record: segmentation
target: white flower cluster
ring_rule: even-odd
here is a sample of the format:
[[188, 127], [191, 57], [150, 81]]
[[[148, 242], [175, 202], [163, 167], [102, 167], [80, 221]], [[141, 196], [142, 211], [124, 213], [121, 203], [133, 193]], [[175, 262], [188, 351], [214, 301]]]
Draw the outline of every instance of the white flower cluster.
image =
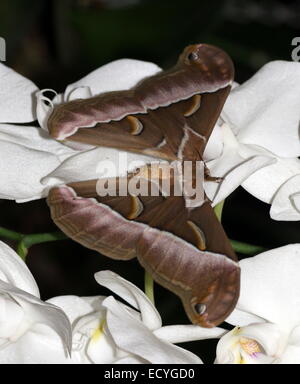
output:
[[0, 363], [41, 363], [56, 364], [127, 363], [202, 364], [202, 360], [192, 353], [173, 344], [206, 339], [220, 338], [216, 353], [216, 363], [300, 363], [300, 281], [297, 274], [300, 269], [300, 244], [285, 246], [241, 261], [242, 279], [241, 296], [236, 308], [226, 321], [236, 327], [231, 331], [220, 328], [207, 329], [196, 325], [182, 325], [162, 326], [161, 318], [155, 307], [140, 289], [111, 271], [102, 271], [95, 274], [96, 281], [116, 294], [128, 303], [130, 307], [118, 301], [112, 296], [107, 297], [99, 296], [94, 297], [60, 296], [44, 302], [39, 298], [39, 291], [34, 279], [26, 265], [16, 253], [0, 241]]
[[217, 329], [212, 331], [193, 325], [162, 327], [161, 319], [155, 307], [139, 288], [110, 271], [101, 271], [94, 275], [99, 284], [111, 290], [132, 306], [130, 307], [118, 302], [113, 296], [105, 297], [101, 296], [93, 297], [62, 296], [43, 302], [39, 296], [39, 291], [34, 279], [26, 265], [14, 251], [2, 242], [0, 242], [0, 363], [53, 363], [57, 364], [122, 363], [186, 363], [201, 364], [200, 358], [188, 351], [172, 344], [179, 342], [196, 340], [208, 337], [217, 337], [224, 332]]

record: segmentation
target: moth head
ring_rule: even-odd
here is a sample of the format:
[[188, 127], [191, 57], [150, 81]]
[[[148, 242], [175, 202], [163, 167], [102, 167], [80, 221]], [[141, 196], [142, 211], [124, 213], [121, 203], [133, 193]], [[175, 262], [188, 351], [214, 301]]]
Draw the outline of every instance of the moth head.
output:
[[198, 69], [205, 73], [213, 72], [221, 78], [226, 78], [230, 79], [233, 78], [234, 72], [233, 64], [230, 58], [224, 51], [217, 47], [211, 45], [205, 44], [195, 44], [186, 47], [183, 52], [179, 58], [179, 65], [183, 65], [186, 67], [190, 68], [190, 67]]
[[239, 296], [239, 287], [240, 271], [238, 266], [233, 264], [227, 267], [227, 270], [223, 270], [222, 276], [220, 276], [205, 287], [201, 287], [201, 283], [196, 285], [192, 289], [188, 298], [186, 297], [183, 301], [185, 309], [191, 321], [195, 324], [208, 328], [217, 326], [227, 318], [235, 307]]

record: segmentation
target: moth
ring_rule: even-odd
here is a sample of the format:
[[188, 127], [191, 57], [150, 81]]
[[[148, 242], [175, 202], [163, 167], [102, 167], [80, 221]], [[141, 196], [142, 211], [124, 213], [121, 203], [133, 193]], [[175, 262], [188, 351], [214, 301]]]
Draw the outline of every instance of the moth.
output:
[[[234, 251], [206, 196], [202, 201], [190, 206], [186, 195], [177, 196], [173, 193], [167, 196], [160, 192], [154, 196], [121, 195], [101, 197], [97, 191], [97, 180], [84, 180], [53, 188], [50, 192], [47, 200], [54, 221], [68, 236], [85, 246], [114, 259], [127, 260], [137, 257], [141, 265], [153, 276], [154, 280], [180, 297], [186, 312], [192, 322], [205, 327], [213, 327], [222, 322], [234, 308], [239, 297], [240, 271]], [[203, 152], [230, 90], [234, 75], [234, 67], [228, 55], [219, 48], [204, 44], [197, 44], [186, 47], [173, 68], [144, 79], [132, 89], [103, 94], [87, 99], [80, 99], [56, 106], [48, 120], [48, 128], [52, 137], [62, 141], [66, 140], [142, 154], [154, 158], [172, 163], [189, 161], [195, 164], [203, 161]], [[116, 179], [117, 184], [134, 177], [154, 184], [146, 167]], [[169, 174], [170, 183], [174, 185], [174, 174]], [[163, 180], [160, 173], [158, 179]]]

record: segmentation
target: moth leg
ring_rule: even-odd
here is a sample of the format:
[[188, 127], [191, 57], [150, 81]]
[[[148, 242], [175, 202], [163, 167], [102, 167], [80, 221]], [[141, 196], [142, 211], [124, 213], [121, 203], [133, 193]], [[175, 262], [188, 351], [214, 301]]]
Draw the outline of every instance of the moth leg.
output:
[[211, 176], [210, 171], [206, 164], [204, 162], [204, 180], [206, 181], [219, 183], [223, 181], [225, 179], [222, 177], [217, 177]]

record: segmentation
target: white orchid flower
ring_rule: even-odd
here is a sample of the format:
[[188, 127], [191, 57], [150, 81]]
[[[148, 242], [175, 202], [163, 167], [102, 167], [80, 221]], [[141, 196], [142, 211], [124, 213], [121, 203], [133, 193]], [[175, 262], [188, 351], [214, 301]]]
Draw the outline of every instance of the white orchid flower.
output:
[[[217, 129], [221, 131], [223, 142], [223, 149], [221, 155], [217, 158], [210, 160], [206, 163], [212, 176], [221, 177], [224, 179], [219, 183], [213, 182], [205, 182], [205, 190], [213, 205], [214, 206], [221, 202], [229, 195], [240, 185], [244, 182], [255, 172], [277, 161], [269, 154], [258, 147], [244, 145], [239, 143], [230, 128], [225, 122], [221, 126], [219, 124]], [[214, 147], [212, 143], [210, 147]], [[213, 135], [211, 140], [214, 140]]]
[[219, 328], [207, 329], [194, 325], [176, 325], [163, 327], [160, 316], [155, 307], [143, 292], [133, 284], [110, 271], [102, 271], [95, 274], [98, 283], [114, 292], [131, 306], [124, 305], [111, 296], [107, 297], [81, 298], [74, 296], [64, 296], [51, 299], [50, 302], [62, 308], [68, 316], [73, 325], [73, 337], [72, 360], [77, 363], [164, 363], [184, 364], [186, 363], [201, 364], [201, 359], [192, 353], [172, 344], [196, 340], [221, 337], [225, 331]]
[[216, 362], [222, 364], [255, 364], [276, 363], [280, 364], [291, 363], [300, 363], [300, 282], [299, 278], [300, 264], [300, 244], [293, 244], [268, 251], [253, 257], [245, 259], [240, 262], [241, 270], [241, 293], [236, 308], [225, 321], [236, 327], [222, 337], [218, 343]]
[[58, 357], [65, 358], [69, 355], [71, 348], [71, 327], [68, 319], [62, 310], [52, 304], [43, 302], [39, 297], [39, 291], [35, 281], [28, 268], [18, 255], [9, 247], [4, 243], [0, 241], [0, 363], [30, 363], [57, 362]]
[[13, 199], [19, 201], [25, 201], [39, 198], [46, 195], [46, 187], [40, 183], [42, 178], [57, 167], [67, 157], [75, 153], [70, 149], [55, 141], [50, 139], [48, 134], [37, 127], [16, 125], [22, 123], [30, 123], [36, 120], [36, 108], [35, 95], [38, 89], [32, 82], [17, 73], [11, 69], [0, 63], [0, 78], [1, 82], [0, 99], [0, 175], [1, 182], [0, 193], [0, 199]]
[[[224, 181], [219, 186], [214, 183], [208, 183], [207, 192], [215, 204], [222, 200], [240, 184], [250, 193], [259, 199], [267, 203], [272, 204], [270, 213], [272, 218], [278, 220], [300, 220], [300, 206], [299, 202], [300, 188], [300, 142], [299, 133], [300, 111], [300, 95], [296, 84], [300, 77], [300, 64], [295, 62], [274, 61], [264, 66], [249, 80], [240, 86], [236, 86], [231, 92], [226, 102], [221, 115], [221, 132], [223, 136], [224, 149], [219, 153], [219, 157], [207, 162], [213, 176], [224, 177]], [[220, 139], [211, 144], [212, 148], [220, 148]]]

